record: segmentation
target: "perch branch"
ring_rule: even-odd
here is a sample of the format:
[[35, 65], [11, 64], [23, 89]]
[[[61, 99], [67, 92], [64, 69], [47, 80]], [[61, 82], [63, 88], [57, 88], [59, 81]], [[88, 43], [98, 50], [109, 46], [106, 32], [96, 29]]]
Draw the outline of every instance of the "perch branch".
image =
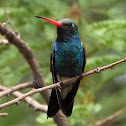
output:
[[27, 97], [28, 96], [32, 95], [36, 93], [44, 91], [50, 89], [54, 88], [60, 85], [58, 84], [60, 83], [57, 83], [55, 84], [41, 88], [35, 89], [33, 89], [27, 93], [23, 95], [22, 95], [19, 97], [15, 99], [8, 102], [4, 103], [0, 105], [0, 109], [4, 108], [13, 104], [18, 104], [20, 100], [21, 100]]
[[4, 117], [8, 115], [8, 113], [0, 113], [0, 117]]
[[33, 83], [34, 82], [28, 82], [20, 84], [19, 84], [13, 87], [9, 88], [8, 89], [1, 92], [0, 93], [0, 98], [6, 95], [8, 95], [15, 91], [16, 91], [30, 87], [34, 86]]
[[[15, 104], [19, 102], [21, 100], [27, 97], [28, 96], [32, 95], [36, 93], [45, 91], [49, 89], [56, 88], [60, 88], [60, 82], [53, 84], [52, 85], [37, 89], [34, 89], [23, 95], [22, 96], [8, 102], [4, 103], [0, 105], [0, 109], [4, 108], [13, 104]], [[121, 63], [126, 62], [126, 58], [125, 58], [123, 59], [122, 59], [118, 61], [108, 65], [94, 69], [95, 70], [91, 70], [87, 72], [82, 74], [83, 77], [89, 75], [96, 73], [99, 73], [104, 70], [111, 68], [116, 65]], [[66, 84], [71, 81], [75, 80], [79, 78], [79, 76], [77, 76], [72, 78], [71, 78], [63, 81], [63, 84]]]
[[[32, 98], [31, 97], [27, 97], [24, 99], [25, 100], [23, 101], [27, 103], [29, 107], [33, 107], [34, 109], [34, 110], [43, 112], [47, 112], [47, 105], [43, 105], [38, 102]], [[16, 97], [20, 97], [25, 94], [18, 92], [20, 91], [16, 91], [11, 94]], [[10, 88], [8, 88], [4, 86], [0, 85], [0, 89], [1, 91], [5, 91], [9, 89]]]
[[111, 121], [125, 112], [126, 112], [126, 107], [122, 109], [115, 113], [104, 119], [96, 122], [94, 126], [101, 126], [106, 124], [110, 122]]

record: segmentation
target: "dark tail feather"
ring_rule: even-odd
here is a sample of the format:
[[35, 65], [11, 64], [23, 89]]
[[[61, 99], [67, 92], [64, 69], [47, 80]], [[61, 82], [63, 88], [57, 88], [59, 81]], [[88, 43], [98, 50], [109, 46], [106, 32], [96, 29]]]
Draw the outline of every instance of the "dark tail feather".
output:
[[78, 79], [77, 81], [73, 83], [73, 87], [71, 91], [71, 92], [68, 93], [65, 99], [62, 99], [60, 95], [60, 93], [57, 89], [58, 98], [60, 106], [61, 109], [65, 116], [66, 115], [68, 118], [72, 113], [72, 111], [74, 102], [74, 98], [77, 92], [79, 86], [80, 80]]
[[58, 111], [60, 107], [59, 106], [58, 100], [57, 99], [56, 90], [54, 89], [52, 89], [51, 95], [48, 107], [47, 116], [47, 118], [50, 117], [56, 116], [55, 115]]

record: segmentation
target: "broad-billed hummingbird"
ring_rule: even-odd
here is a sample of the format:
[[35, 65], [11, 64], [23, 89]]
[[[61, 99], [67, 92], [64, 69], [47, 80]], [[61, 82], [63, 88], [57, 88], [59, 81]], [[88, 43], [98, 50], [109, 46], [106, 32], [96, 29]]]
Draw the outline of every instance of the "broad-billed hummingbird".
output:
[[[67, 19], [62, 19], [59, 21], [55, 21], [44, 17], [36, 16], [38, 18], [43, 19], [51, 23], [57, 27], [57, 37], [52, 46], [51, 52], [50, 63], [50, 69], [52, 73], [53, 83], [55, 83], [60, 82], [61, 86], [61, 90], [57, 89], [52, 89], [52, 90], [48, 107], [47, 116], [48, 117], [53, 117], [57, 113], [60, 108], [64, 114], [65, 115], [68, 117], [71, 115], [73, 107], [74, 102], [74, 98], [77, 92], [82, 76], [81, 76], [84, 70], [85, 64], [86, 64], [85, 49], [83, 45], [80, 40], [79, 32], [78, 31], [78, 27], [77, 23], [73, 20], [66, 18]], [[63, 80], [77, 76], [78, 75], [80, 75], [80, 78], [77, 80], [72, 81], [67, 84], [63, 84], [62, 82]]]

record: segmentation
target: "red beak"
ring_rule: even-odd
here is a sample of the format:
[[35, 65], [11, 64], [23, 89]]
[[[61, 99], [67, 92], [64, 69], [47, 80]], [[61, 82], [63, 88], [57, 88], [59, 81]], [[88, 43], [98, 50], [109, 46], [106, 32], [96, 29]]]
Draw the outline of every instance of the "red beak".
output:
[[61, 27], [63, 26], [62, 23], [60, 23], [58, 22], [45, 17], [35, 16], [36, 17], [47, 21], [58, 27], [58, 26]]

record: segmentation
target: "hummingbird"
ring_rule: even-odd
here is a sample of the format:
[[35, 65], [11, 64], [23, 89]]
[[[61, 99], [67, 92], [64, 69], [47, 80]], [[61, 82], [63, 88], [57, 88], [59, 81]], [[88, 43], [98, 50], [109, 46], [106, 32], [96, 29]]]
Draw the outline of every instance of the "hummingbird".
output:
[[[61, 87], [60, 91], [59, 89], [52, 89], [52, 90], [48, 106], [47, 114], [47, 118], [50, 117], [50, 118], [56, 115], [57, 112], [61, 109], [61, 110], [66, 117], [69, 117], [72, 113], [73, 105], [74, 103], [74, 99], [78, 89], [80, 82], [80, 81], [82, 78], [82, 74], [84, 70], [86, 63], [86, 55], [85, 48], [82, 42], [81, 42], [78, 30], [78, 26], [77, 24], [74, 20], [66, 18], [58, 21], [55, 21], [45, 17], [35, 16], [36, 17], [45, 20], [49, 22], [57, 27], [57, 37], [53, 44], [51, 49], [50, 64], [50, 70], [52, 73], [53, 83], [61, 82], [60, 83]], [[79, 75], [79, 79], [73, 81], [66, 84], [63, 84], [63, 80], [77, 76]]]

